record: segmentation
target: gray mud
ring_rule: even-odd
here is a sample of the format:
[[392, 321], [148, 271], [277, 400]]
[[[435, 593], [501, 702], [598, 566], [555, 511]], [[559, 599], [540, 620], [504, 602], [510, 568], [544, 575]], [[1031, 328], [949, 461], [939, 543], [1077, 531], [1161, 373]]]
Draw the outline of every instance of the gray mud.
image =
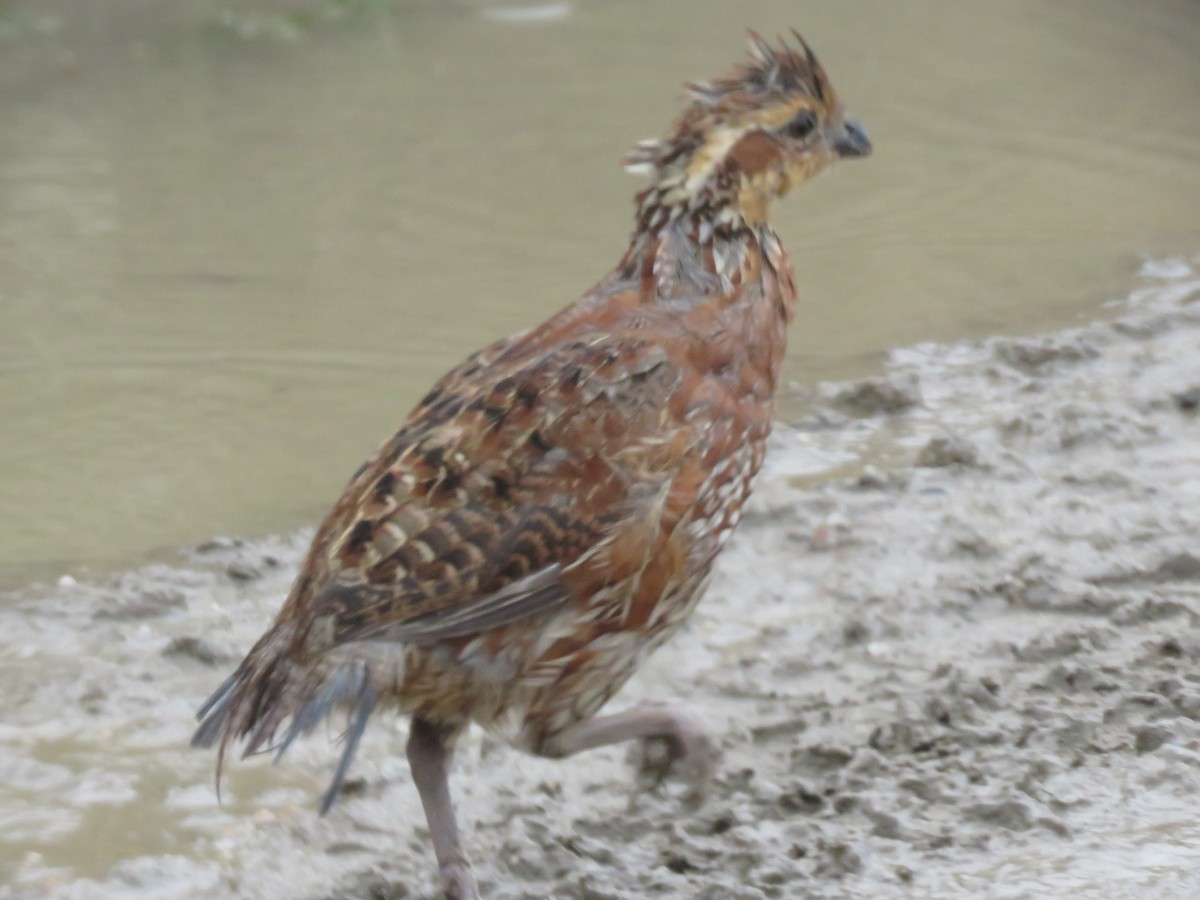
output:
[[[634, 790], [626, 753], [612, 749], [559, 763], [529, 759], [474, 733], [463, 748], [454, 781], [467, 844], [487, 898], [1042, 897], [1200, 896], [1200, 402], [1200, 279], [1192, 265], [1148, 264], [1134, 293], [1111, 321], [1046, 336], [904, 349], [876, 379], [807, 390], [805, 417], [779, 432], [754, 502], [692, 624], [652, 660], [613, 705], [680, 697], [708, 719], [723, 753], [716, 785], [700, 811], [684, 810], [675, 785], [651, 794]], [[0, 616], [0, 674], [6, 683], [0, 737], [1, 897], [426, 898], [433, 866], [416, 797], [402, 759], [403, 723], [376, 722], [359, 754], [350, 793], [322, 820], [313, 810], [337, 751], [312, 738], [276, 768], [260, 761], [231, 764], [221, 807], [212, 795], [211, 755], [186, 749], [193, 709], [267, 624], [305, 544], [302, 537], [266, 543], [217, 541], [194, 552], [184, 568], [152, 568], [100, 585], [63, 584], [18, 598]]]

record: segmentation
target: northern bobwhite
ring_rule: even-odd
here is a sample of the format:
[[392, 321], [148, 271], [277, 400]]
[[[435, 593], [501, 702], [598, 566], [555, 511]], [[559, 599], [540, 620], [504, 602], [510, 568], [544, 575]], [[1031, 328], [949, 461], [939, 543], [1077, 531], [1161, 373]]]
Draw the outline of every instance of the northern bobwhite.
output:
[[321, 811], [334, 801], [370, 714], [381, 706], [412, 716], [406, 754], [425, 810], [445, 894], [456, 899], [479, 896], [461, 846], [446, 778], [456, 737], [473, 721], [533, 754], [556, 758], [627, 739], [657, 740], [703, 784], [712, 766], [707, 739], [695, 718], [677, 707], [649, 706], [606, 716], [595, 716], [649, 654], [671, 636], [694, 609], [718, 552], [733, 532], [764, 456], [796, 293], [790, 261], [767, 220], [770, 202], [843, 157], [865, 157], [872, 148], [861, 126], [846, 115], [821, 67], [802, 38], [774, 47], [751, 32], [752, 59], [712, 82], [687, 85], [690, 103], [666, 138], [637, 145], [625, 162], [652, 180], [637, 196], [637, 221], [628, 249], [614, 270], [576, 302], [528, 332], [497, 342], [470, 357], [436, 383], [395, 434], [360, 468], [318, 530], [288, 598], [270, 628], [200, 711], [195, 746], [221, 745], [217, 768], [230, 741], [245, 738], [245, 753], [285, 749], [337, 707], [349, 710], [345, 746]]

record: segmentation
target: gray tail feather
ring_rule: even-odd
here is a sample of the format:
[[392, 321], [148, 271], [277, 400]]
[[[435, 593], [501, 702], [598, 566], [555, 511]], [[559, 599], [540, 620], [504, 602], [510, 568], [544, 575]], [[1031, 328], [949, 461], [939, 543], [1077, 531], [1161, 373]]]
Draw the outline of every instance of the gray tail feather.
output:
[[[308, 734], [337, 706], [349, 706], [349, 724], [343, 736], [344, 745], [332, 782], [323, 796], [319, 809], [322, 816], [328, 811], [339, 794], [377, 699], [369, 668], [361, 663], [346, 665], [330, 673], [311, 669], [299, 682], [299, 689], [286, 675], [278, 660], [264, 668], [254, 663], [254, 652], [230, 675], [196, 713], [200, 723], [190, 742], [196, 747], [219, 746], [216, 776], [218, 798], [225, 751], [230, 741], [247, 737], [243, 757], [274, 750], [276, 762], [297, 737]], [[281, 723], [290, 716], [291, 722], [278, 744], [270, 744]]]
[[360, 740], [376, 702], [376, 691], [369, 678], [369, 674], [364, 667], [361, 671], [360, 683], [355, 692], [350, 721], [344, 737], [345, 745], [332, 781], [322, 799], [319, 811], [322, 816], [326, 814], [339, 794], [345, 777], [356, 752]]
[[208, 748], [213, 746], [220, 736], [228, 716], [228, 706], [243, 673], [240, 667], [223, 682], [220, 686], [206, 701], [196, 713], [196, 717], [201, 723], [191, 739], [191, 746], [199, 748]]

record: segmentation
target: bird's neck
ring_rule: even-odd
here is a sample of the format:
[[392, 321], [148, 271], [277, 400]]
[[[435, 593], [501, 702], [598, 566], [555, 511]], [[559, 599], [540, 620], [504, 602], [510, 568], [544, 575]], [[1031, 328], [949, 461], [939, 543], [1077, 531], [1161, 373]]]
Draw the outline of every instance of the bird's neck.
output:
[[695, 346], [704, 348], [692, 363], [738, 382], [737, 391], [746, 391], [771, 404], [779, 380], [787, 342], [787, 327], [792, 318], [797, 295], [790, 262], [774, 231], [765, 221], [753, 225], [729, 206], [713, 211], [698, 207], [660, 216], [642, 197], [638, 224], [629, 247], [613, 276], [646, 317], [669, 316]]
[[659, 325], [658, 336], [670, 335], [691, 368], [729, 382], [733, 395], [754, 397], [769, 417], [780, 375], [797, 294], [790, 262], [774, 231], [765, 223], [752, 224], [743, 217], [701, 207], [687, 207], [660, 215], [642, 194], [638, 225], [619, 264], [586, 295], [522, 338], [509, 352], [525, 352], [585, 335], [624, 333], [632, 335]]
[[791, 266], [775, 232], [765, 220], [765, 208], [744, 185], [715, 183], [704, 191], [689, 192], [670, 182], [659, 181], [639, 194], [637, 219], [630, 245], [617, 270], [638, 281], [643, 302], [702, 304], [716, 300], [724, 304], [759, 296], [764, 276], [779, 276], [786, 284], [782, 297], [774, 298], [769, 290], [765, 299], [778, 299], [782, 305], [780, 312], [790, 321], [793, 295]]

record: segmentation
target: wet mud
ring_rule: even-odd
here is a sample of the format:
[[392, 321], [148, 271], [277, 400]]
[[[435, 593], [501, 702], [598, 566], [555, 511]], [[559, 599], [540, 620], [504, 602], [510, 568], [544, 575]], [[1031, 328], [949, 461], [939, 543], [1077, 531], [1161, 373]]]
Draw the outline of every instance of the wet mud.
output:
[[[715, 785], [697, 812], [680, 803], [681, 785], [639, 789], [624, 750], [603, 750], [560, 763], [526, 758], [474, 732], [462, 747], [453, 781], [467, 844], [486, 898], [625, 898], [1191, 897], [1200, 891], [1200, 362], [1200, 267], [1179, 260], [1148, 264], [1109, 321], [1047, 335], [897, 350], [883, 374], [855, 383], [797, 388], [804, 413], [778, 431], [754, 501], [696, 616], [613, 703], [682, 699], [708, 720], [722, 754]], [[404, 723], [379, 719], [363, 742], [348, 793], [324, 819], [314, 809], [337, 750], [315, 736], [274, 767], [263, 759], [230, 765], [221, 806], [212, 791], [211, 755], [186, 748], [194, 708], [248, 647], [277, 608], [304, 547], [304, 535], [264, 542], [213, 540], [176, 567], [157, 566], [101, 583], [32, 588], [0, 613], [0, 674], [6, 685], [0, 731], [1, 897], [428, 898], [434, 863], [403, 757]]]

